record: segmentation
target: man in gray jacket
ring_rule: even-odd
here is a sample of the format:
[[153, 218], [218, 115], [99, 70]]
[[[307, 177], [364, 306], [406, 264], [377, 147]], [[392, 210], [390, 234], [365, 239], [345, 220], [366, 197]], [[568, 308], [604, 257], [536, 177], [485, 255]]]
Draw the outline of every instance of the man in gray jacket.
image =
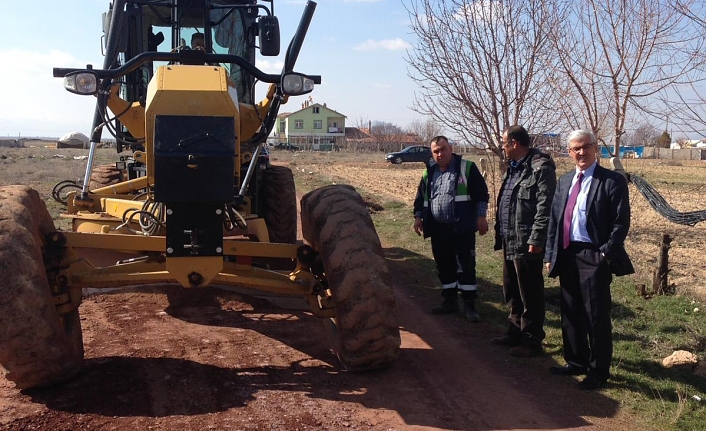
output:
[[495, 227], [495, 250], [503, 249], [503, 288], [504, 300], [510, 309], [508, 330], [505, 335], [492, 339], [493, 343], [511, 347], [510, 355], [522, 357], [534, 357], [542, 352], [541, 343], [545, 336], [543, 328], [545, 316], [543, 261], [551, 208], [556, 185], [555, 164], [549, 155], [530, 147], [531, 141], [529, 134], [522, 126], [516, 125], [506, 129], [502, 136], [502, 147], [509, 163], [498, 197]]

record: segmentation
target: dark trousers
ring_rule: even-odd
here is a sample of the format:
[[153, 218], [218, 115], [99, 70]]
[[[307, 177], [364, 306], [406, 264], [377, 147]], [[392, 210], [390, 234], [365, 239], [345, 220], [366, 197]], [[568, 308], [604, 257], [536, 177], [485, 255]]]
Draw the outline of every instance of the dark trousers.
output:
[[572, 242], [568, 249], [559, 251], [560, 274], [562, 330], [564, 357], [567, 363], [571, 365], [588, 368], [589, 374], [593, 374], [600, 378], [608, 378], [612, 355], [612, 327], [610, 318], [611, 304], [610, 286], [612, 277], [608, 263], [594, 245], [590, 244]]
[[[476, 271], [475, 244], [475, 233], [461, 234], [453, 233], [453, 224], [444, 224], [434, 223], [431, 238], [432, 251], [441, 285], [447, 285], [458, 282], [459, 285], [472, 286], [477, 286]], [[477, 295], [477, 290], [462, 290], [463, 299], [474, 299]], [[445, 298], [456, 297], [458, 289], [442, 289], [442, 294]]]
[[545, 316], [544, 281], [543, 272], [543, 262], [541, 257], [534, 259], [503, 260], [503, 291], [504, 299], [510, 310], [509, 318], [510, 324], [508, 335], [523, 336], [523, 341], [529, 344], [537, 345], [546, 337], [543, 329]]

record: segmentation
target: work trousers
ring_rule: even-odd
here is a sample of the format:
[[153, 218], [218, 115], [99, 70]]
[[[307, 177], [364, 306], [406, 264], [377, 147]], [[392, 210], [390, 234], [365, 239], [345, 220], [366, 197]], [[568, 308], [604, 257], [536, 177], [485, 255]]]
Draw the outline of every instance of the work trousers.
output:
[[475, 255], [475, 233], [459, 234], [454, 233], [452, 224], [433, 223], [433, 232], [431, 236], [432, 253], [434, 257], [439, 278], [442, 285], [442, 297], [447, 298], [455, 298], [460, 287], [464, 301], [477, 298], [476, 260]]
[[610, 317], [611, 303], [610, 285], [613, 279], [608, 263], [597, 248], [593, 244], [572, 242], [567, 250], [559, 250], [560, 275], [562, 331], [564, 358], [569, 365], [587, 368], [589, 373], [599, 378], [608, 378], [613, 349], [612, 340], [612, 326]]
[[510, 326], [507, 335], [518, 336], [522, 335], [523, 341], [528, 337], [527, 344], [537, 345], [546, 337], [543, 329], [545, 316], [544, 281], [543, 272], [543, 262], [541, 257], [537, 258], [521, 259], [503, 259], [503, 291], [504, 299], [510, 310], [509, 318]]

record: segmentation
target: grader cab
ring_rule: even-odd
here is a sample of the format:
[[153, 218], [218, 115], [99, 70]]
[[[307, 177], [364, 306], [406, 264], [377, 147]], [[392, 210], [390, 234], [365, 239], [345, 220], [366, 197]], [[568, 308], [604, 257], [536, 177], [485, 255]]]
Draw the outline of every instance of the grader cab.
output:
[[[211, 286], [238, 286], [305, 298], [312, 315], [322, 318], [331, 332], [332, 348], [346, 369], [359, 372], [388, 366], [397, 358], [400, 340], [389, 273], [375, 229], [362, 199], [351, 186], [333, 185], [310, 192], [301, 198], [301, 223], [304, 242], [297, 241], [297, 200], [292, 170], [263, 162], [258, 155], [274, 125], [280, 107], [289, 97], [307, 94], [322, 80], [293, 70], [316, 5], [310, 1], [305, 8], [297, 30], [286, 51], [283, 70], [278, 74], [265, 73], [255, 65], [257, 48], [263, 56], [280, 55], [279, 28], [272, 0], [263, 4], [239, 0], [114, 0], [104, 18], [105, 59], [103, 68], [54, 69], [54, 77], [63, 77], [66, 90], [97, 99], [86, 172], [82, 183], [61, 182], [54, 192], [67, 206], [61, 217], [70, 219], [71, 230], [57, 230], [39, 194], [26, 186], [0, 186], [0, 273], [5, 282], [0, 294], [0, 366], [19, 389], [49, 385], [71, 378], [83, 364], [83, 345], [79, 314], [83, 289], [177, 283], [187, 290]], [[104, 130], [112, 133], [122, 160], [112, 167], [93, 167], [93, 159]], [[113, 264], [97, 264], [96, 255], [119, 252], [121, 258]], [[255, 103], [256, 84], [269, 84], [264, 99]], [[103, 170], [104, 177], [92, 175]]]

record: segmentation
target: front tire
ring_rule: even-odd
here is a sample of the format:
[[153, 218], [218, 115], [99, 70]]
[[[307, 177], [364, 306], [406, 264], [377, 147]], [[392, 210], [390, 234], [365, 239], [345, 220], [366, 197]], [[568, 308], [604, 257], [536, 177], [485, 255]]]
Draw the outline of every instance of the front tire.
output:
[[376, 231], [366, 207], [360, 196], [353, 187], [344, 185], [333, 185], [318, 189], [305, 195], [301, 202], [302, 229], [304, 238], [319, 254], [323, 264], [325, 277], [334, 302], [336, 317], [324, 323], [332, 329], [334, 353], [348, 371], [364, 371], [382, 368], [393, 363], [399, 353], [400, 337], [394, 295], [391, 285], [389, 272]]
[[398, 157], [395, 158], [394, 161], [395, 164], [400, 164], [404, 161], [403, 160], [402, 158], [398, 156]]
[[262, 182], [263, 202], [261, 206], [263, 210], [263, 217], [267, 225], [270, 242], [292, 244], [296, 244], [297, 238], [297, 206], [295, 185], [293, 173], [288, 167], [271, 165], [262, 172]]
[[15, 383], [18, 389], [46, 386], [66, 380], [78, 372], [82, 366], [84, 354], [79, 314], [77, 309], [64, 316], [59, 315], [53, 301], [45, 268], [43, 251], [46, 236], [56, 229], [43, 201], [35, 190], [24, 186], [0, 187], [0, 251], [0, 278], [3, 282], [0, 294], [0, 364], [5, 371], [7, 379]]

